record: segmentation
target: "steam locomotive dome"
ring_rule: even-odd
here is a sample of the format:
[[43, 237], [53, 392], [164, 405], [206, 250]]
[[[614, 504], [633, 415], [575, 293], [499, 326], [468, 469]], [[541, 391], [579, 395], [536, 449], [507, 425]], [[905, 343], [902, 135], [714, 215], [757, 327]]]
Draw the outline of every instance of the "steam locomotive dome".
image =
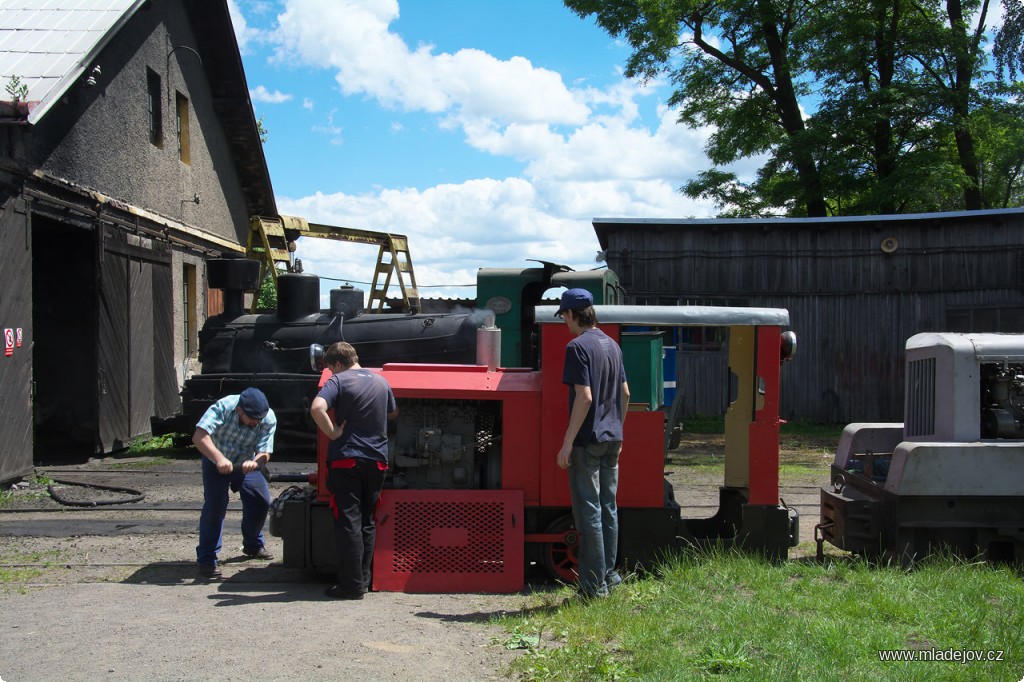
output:
[[330, 294], [330, 309], [320, 310], [320, 280], [316, 275], [304, 273], [282, 273], [278, 278], [278, 310], [274, 313], [244, 314], [241, 304], [243, 286], [251, 283], [233, 274], [222, 278], [219, 268], [235, 269], [249, 266], [250, 261], [229, 260], [210, 268], [211, 287], [224, 289], [225, 313], [209, 320], [200, 333], [200, 358], [203, 374], [319, 374], [311, 362], [310, 347], [315, 344], [325, 347], [341, 340], [356, 347], [362, 366], [377, 367], [389, 362], [408, 362], [458, 364], [475, 362], [476, 329], [482, 322], [482, 312], [427, 314], [384, 313], [364, 315], [363, 291], [349, 286], [333, 289]]

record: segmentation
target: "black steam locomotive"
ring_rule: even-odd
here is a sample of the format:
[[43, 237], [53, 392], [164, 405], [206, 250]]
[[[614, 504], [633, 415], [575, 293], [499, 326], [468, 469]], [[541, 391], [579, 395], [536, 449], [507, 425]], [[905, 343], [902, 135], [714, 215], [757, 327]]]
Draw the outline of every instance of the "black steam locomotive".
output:
[[208, 261], [209, 286], [224, 291], [224, 313], [209, 318], [199, 334], [201, 372], [186, 380], [182, 390], [182, 412], [170, 418], [152, 420], [153, 435], [180, 433], [190, 435], [208, 406], [220, 398], [254, 385], [264, 391], [278, 419], [275, 451], [312, 458], [315, 453], [316, 428], [307, 411], [316, 392], [321, 372], [318, 362], [323, 348], [341, 340], [355, 345], [363, 366], [381, 366], [386, 362], [473, 364], [476, 360], [476, 329], [483, 323], [485, 311], [426, 314], [381, 313], [364, 315], [363, 291], [348, 285], [331, 290], [329, 309], [320, 309], [320, 278], [308, 273], [281, 273], [278, 278], [278, 310], [250, 315], [243, 309], [244, 293], [258, 287], [259, 262], [245, 259], [221, 259]]

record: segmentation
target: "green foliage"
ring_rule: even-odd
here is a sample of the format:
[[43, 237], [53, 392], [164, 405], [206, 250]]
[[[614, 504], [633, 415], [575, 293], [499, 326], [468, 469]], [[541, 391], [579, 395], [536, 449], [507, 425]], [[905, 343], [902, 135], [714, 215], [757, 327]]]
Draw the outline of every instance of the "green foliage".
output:
[[261, 310], [272, 310], [277, 308], [277, 291], [274, 278], [269, 271], [261, 283], [257, 303], [257, 308]]
[[269, 135], [269, 131], [265, 126], [264, 119], [264, 115], [260, 114], [256, 121], [257, 129], [261, 144], [265, 144], [267, 142]]
[[179, 434], [164, 434], [166, 435], [155, 437], [147, 437], [141, 436], [133, 439], [128, 448], [128, 452], [132, 454], [138, 454], [158, 450], [167, 449], [173, 447], [173, 443], [174, 437]]
[[27, 84], [21, 82], [20, 76], [15, 75], [11, 75], [5, 87], [6, 92], [13, 102], [18, 102], [26, 99], [28, 94], [29, 89]]
[[[685, 552], [661, 566], [659, 576], [628, 580], [607, 599], [583, 603], [573, 600], [553, 609], [527, 609], [499, 620], [508, 632], [538, 633], [541, 642], [512, 662], [512, 673], [523, 679], [608, 680], [624, 679], [673, 680], [714, 678], [753, 680], [872, 679], [1014, 679], [1024, 667], [1024, 631], [1019, 626], [1019, 615], [1024, 607], [1024, 586], [1012, 568], [937, 556], [907, 569], [843, 557], [831, 557], [823, 564], [793, 560], [776, 564], [735, 550], [708, 549]], [[879, 650], [1002, 650], [1002, 662], [881, 662]]]
[[1005, 71], [1011, 81], [1016, 80], [1019, 71], [1024, 70], [1024, 2], [1020, 0], [1003, 0], [1004, 15], [1002, 27], [998, 33], [994, 42], [993, 51], [997, 66], [997, 74], [1001, 79]]
[[[1024, 84], [1015, 81], [1024, 59], [1024, 0], [1001, 0], [1004, 18], [992, 51], [997, 71], [989, 71], [984, 27], [992, 22], [996, 4], [978, 0], [924, 1], [799, 0], [784, 3], [725, 0], [708, 4], [698, 0], [564, 0], [567, 7], [631, 45], [625, 74], [645, 81], [666, 75], [675, 88], [667, 103], [678, 110], [680, 124], [713, 127], [705, 150], [714, 167], [701, 170], [680, 188], [688, 196], [712, 200], [722, 217], [853, 215], [960, 210], [1024, 205]], [[720, 167], [757, 155], [766, 159], [753, 180], [742, 179]]]

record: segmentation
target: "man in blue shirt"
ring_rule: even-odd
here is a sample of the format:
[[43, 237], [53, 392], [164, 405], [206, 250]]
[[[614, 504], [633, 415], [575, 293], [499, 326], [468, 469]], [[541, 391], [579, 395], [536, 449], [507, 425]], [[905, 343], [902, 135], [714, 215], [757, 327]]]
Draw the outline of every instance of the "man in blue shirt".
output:
[[200, 519], [197, 558], [201, 578], [217, 578], [221, 576], [217, 555], [221, 548], [223, 523], [227, 509], [229, 489], [239, 493], [243, 509], [241, 528], [243, 539], [243, 552], [247, 557], [268, 560], [274, 558], [266, 548], [262, 531], [270, 504], [269, 485], [259, 469], [270, 459], [277, 420], [265, 396], [260, 389], [249, 387], [240, 394], [226, 396], [210, 406], [198, 423], [192, 440], [203, 457], [202, 466], [204, 501]]
[[[389, 384], [379, 375], [361, 368], [355, 348], [344, 341], [330, 345], [325, 353], [324, 362], [334, 374], [325, 384], [311, 405], [310, 412], [314, 421], [330, 440], [327, 458], [329, 470], [328, 486], [332, 494], [331, 507], [334, 514], [339, 561], [336, 584], [325, 591], [326, 596], [339, 599], [361, 599], [370, 588], [372, 579], [372, 562], [375, 539], [374, 511], [379, 499], [388, 465], [387, 422], [399, 413]], [[334, 409], [334, 418], [327, 412]]]
[[569, 420], [563, 443], [557, 455], [557, 464], [568, 471], [573, 513], [576, 527], [580, 535], [579, 571], [579, 590], [583, 597], [603, 597], [622, 580], [615, 568], [617, 555], [618, 533], [617, 507], [618, 461], [623, 439], [623, 425], [628, 405], [629, 393], [620, 347], [599, 329], [591, 292], [576, 287], [563, 293], [556, 316], [561, 317], [575, 338], [567, 344], [562, 382], [569, 386]]

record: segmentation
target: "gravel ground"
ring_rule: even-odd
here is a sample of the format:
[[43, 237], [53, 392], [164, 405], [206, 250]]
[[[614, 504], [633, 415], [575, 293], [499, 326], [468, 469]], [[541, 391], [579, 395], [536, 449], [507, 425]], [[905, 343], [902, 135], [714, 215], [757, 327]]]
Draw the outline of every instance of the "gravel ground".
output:
[[[340, 602], [324, 598], [325, 578], [270, 562], [245, 560], [240, 551], [240, 506], [235, 495], [226, 519], [221, 582], [198, 581], [194, 561], [201, 493], [198, 455], [188, 450], [94, 459], [85, 464], [41, 467], [36, 474], [63, 481], [90, 481], [145, 492], [145, 499], [127, 508], [61, 506], [50, 497], [44, 485], [27, 485], [11, 492], [0, 514], [0, 681], [67, 680], [480, 680], [508, 678], [507, 666], [517, 654], [501, 646], [508, 634], [490, 622], [495, 615], [555, 601], [569, 589], [543, 584], [513, 595], [371, 593], [361, 602]], [[689, 436], [669, 455], [669, 479], [686, 518], [706, 518], [717, 510], [723, 448], [720, 436]], [[809, 449], [801, 443], [798, 458], [822, 461], [804, 473], [783, 475], [782, 497], [801, 512], [801, 541], [810, 543], [817, 518], [818, 486], [827, 482], [828, 446]], [[58, 486], [57, 493], [71, 501], [123, 499], [131, 493]], [[273, 463], [274, 473], [306, 473], [312, 463]], [[280, 557], [281, 540], [266, 533], [268, 548]], [[272, 482], [272, 497], [293, 484]], [[790, 555], [813, 552], [805, 545]]]
[[[245, 560], [240, 551], [239, 506], [235, 497], [225, 522], [224, 579], [218, 582], [197, 581], [194, 561], [201, 494], [198, 461], [192, 456], [143, 467], [149, 458], [106, 458], [77, 466], [47, 467], [39, 472], [56, 479], [97, 481], [145, 491], [144, 506], [165, 506], [165, 511], [131, 512], [109, 508], [61, 508], [37, 485], [18, 489], [0, 513], [0, 614], [0, 679], [9, 682], [37, 680], [480, 680], [505, 678], [504, 667], [516, 653], [501, 646], [506, 634], [490, 622], [495, 615], [525, 607], [527, 595], [370, 593], [362, 602], [340, 602], [324, 597], [324, 578], [269, 562]], [[268, 548], [280, 557], [282, 541], [266, 533]], [[283, 464], [274, 469], [304, 471], [312, 465]], [[83, 497], [84, 491], [60, 488], [60, 494]], [[272, 483], [274, 496], [290, 484]]]

